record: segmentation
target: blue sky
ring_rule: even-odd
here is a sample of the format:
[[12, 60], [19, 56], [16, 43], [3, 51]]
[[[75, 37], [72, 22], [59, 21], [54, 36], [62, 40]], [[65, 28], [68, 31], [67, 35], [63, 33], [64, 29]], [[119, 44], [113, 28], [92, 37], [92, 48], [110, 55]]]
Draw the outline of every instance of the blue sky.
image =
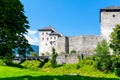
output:
[[[20, 0], [24, 6], [25, 14], [28, 18], [29, 24], [31, 27], [29, 31], [29, 34], [26, 36], [29, 41], [31, 37], [31, 42], [29, 43], [33, 44], [38, 45], [38, 29], [42, 28], [49, 25], [53, 26], [57, 31], [62, 33], [63, 35], [68, 36], [86, 35], [100, 35], [100, 23], [99, 18], [100, 18], [99, 14], [99, 10], [102, 8], [104, 8], [110, 6], [120, 6], [120, 0]], [[36, 40], [33, 40], [34, 39]]]

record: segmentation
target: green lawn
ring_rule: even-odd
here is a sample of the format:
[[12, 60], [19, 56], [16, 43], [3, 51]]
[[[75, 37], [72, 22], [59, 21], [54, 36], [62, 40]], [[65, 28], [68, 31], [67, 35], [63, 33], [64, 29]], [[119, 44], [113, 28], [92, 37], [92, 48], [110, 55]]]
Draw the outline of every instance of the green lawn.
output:
[[[56, 69], [50, 68], [43, 68], [36, 71], [33, 71], [25, 69], [12, 67], [2, 66], [0, 66], [0, 80], [97, 80], [95, 79], [100, 80], [119, 80], [119, 78], [113, 73], [106, 74], [97, 70], [94, 70], [92, 66], [85, 66], [78, 69], [73, 68], [76, 66], [70, 65], [63, 65], [63, 66], [55, 68]], [[74, 74], [78, 74], [79, 75], [74, 75]]]

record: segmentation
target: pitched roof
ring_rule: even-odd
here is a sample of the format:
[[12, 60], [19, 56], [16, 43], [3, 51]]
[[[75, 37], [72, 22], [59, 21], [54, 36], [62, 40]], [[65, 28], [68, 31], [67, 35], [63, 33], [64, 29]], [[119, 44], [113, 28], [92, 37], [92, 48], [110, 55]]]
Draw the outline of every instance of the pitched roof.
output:
[[57, 32], [52, 32], [54, 33], [50, 33], [50, 35], [56, 35], [63, 36], [61, 34]]
[[108, 6], [108, 7], [100, 9], [100, 11], [120, 11], [120, 6]]
[[58, 33], [52, 26], [49, 26], [45, 27], [41, 29], [37, 30], [40, 31], [51, 31], [53, 32], [49, 34], [51, 35], [55, 35], [62, 36], [62, 34]]
[[117, 12], [115, 11], [120, 12], [120, 6], [111, 6], [104, 8], [100, 9], [100, 12], [105, 12], [103, 11], [107, 12], [105, 11], [110, 12], [115, 12], [113, 11]]
[[120, 9], [120, 6], [110, 6], [108, 7], [102, 9]]
[[41, 29], [38, 30], [40, 31], [55, 31], [55, 30], [52, 26], [49, 26], [45, 27]]

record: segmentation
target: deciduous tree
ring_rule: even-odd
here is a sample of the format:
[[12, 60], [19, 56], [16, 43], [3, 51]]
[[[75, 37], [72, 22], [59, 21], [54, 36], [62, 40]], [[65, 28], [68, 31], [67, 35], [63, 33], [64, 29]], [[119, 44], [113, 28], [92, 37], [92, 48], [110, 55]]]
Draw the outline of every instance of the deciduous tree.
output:
[[110, 44], [110, 48], [114, 51], [112, 52], [116, 55], [120, 55], [120, 25], [116, 25], [116, 26], [113, 30], [113, 31], [110, 36], [111, 37]]
[[8, 57], [11, 58], [14, 52], [15, 53], [14, 49], [15, 50], [16, 49], [19, 54], [25, 56], [26, 53], [30, 53], [28, 52], [32, 50], [32, 48], [30, 46], [30, 45], [26, 39], [24, 35], [25, 34], [27, 34], [27, 29], [29, 29], [29, 27], [28, 23], [27, 18], [24, 14], [24, 8], [21, 2], [19, 1], [21, 0], [0, 0], [0, 56], [4, 57]]

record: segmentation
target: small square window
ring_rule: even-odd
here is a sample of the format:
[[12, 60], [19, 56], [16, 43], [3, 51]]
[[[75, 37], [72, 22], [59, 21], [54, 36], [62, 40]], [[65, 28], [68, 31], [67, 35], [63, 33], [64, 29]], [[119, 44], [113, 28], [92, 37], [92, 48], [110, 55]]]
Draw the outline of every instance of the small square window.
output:
[[44, 40], [44, 38], [41, 39]]
[[41, 34], [44, 35], [44, 33]]
[[46, 39], [49, 40], [49, 38]]
[[114, 17], [115, 17], [115, 15], [111, 15]]
[[49, 38], [52, 39], [52, 37]]

